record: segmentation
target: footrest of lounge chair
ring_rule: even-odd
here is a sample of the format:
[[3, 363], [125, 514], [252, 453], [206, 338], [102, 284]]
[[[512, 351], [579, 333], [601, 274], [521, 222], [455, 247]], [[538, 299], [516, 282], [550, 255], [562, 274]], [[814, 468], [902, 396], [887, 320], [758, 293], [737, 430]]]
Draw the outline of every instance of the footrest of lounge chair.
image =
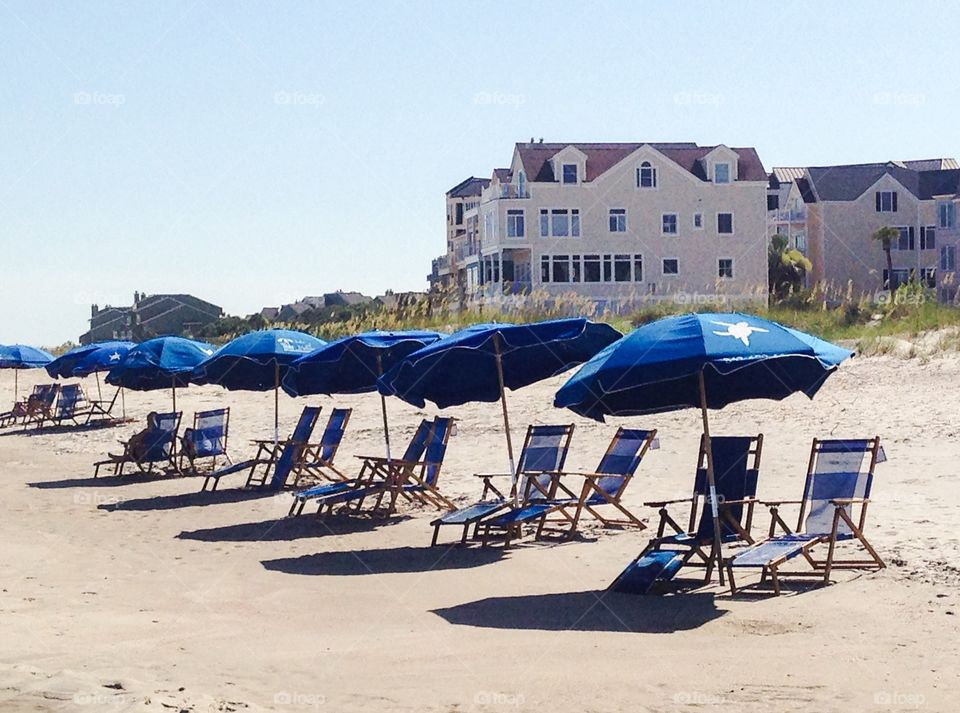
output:
[[486, 524], [495, 527], [507, 527], [527, 522], [538, 519], [547, 513], [556, 508], [555, 504], [548, 502], [542, 503], [531, 503], [515, 509], [510, 510], [487, 521]]
[[683, 565], [683, 553], [669, 550], [661, 550], [648, 553], [642, 557], [636, 559], [619, 575], [610, 588], [615, 591], [634, 594], [646, 594], [656, 581], [668, 581], [672, 579]]
[[733, 567], [763, 567], [775, 560], [786, 561], [800, 554], [809, 543], [819, 538], [815, 536], [795, 535], [784, 535], [750, 547], [734, 556], [727, 564]]
[[294, 497], [298, 500], [307, 500], [315, 498], [322, 498], [349, 490], [357, 486], [356, 481], [344, 481], [335, 483], [327, 483], [311, 487], [299, 492], [295, 493]]
[[507, 506], [509, 502], [500, 500], [491, 500], [489, 501], [481, 501], [472, 505], [452, 511], [434, 520], [430, 524], [433, 526], [450, 525], [466, 525], [477, 521]]

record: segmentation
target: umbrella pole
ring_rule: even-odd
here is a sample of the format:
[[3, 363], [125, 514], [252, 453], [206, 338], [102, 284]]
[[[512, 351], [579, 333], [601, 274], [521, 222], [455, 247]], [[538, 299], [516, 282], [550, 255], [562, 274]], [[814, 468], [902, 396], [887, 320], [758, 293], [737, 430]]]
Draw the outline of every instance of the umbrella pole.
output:
[[94, 372], [97, 385], [98, 389], [98, 400], [102, 402], [103, 400], [100, 381], [99, 378], [99, 374], [98, 372]]
[[126, 420], [125, 399], [125, 394], [122, 386], [117, 388], [119, 388], [122, 406], [122, 416], [124, 420]]
[[[385, 396], [380, 392], [380, 397], [385, 440], [386, 456], [388, 463], [391, 462], [390, 435], [389, 434], [387, 409]], [[383, 375], [382, 362], [382, 357], [378, 353], [377, 358], [378, 377]]]
[[14, 382], [15, 380], [14, 389], [14, 396], [15, 394], [14, 403], [18, 401], [18, 369], [14, 368]]
[[719, 576], [720, 584], [724, 584], [724, 580], [722, 552], [722, 540], [715, 481], [715, 475], [708, 415], [704, 372], [702, 368], [699, 374], [699, 387], [703, 428], [707, 461], [707, 473], [709, 488], [709, 497], [714, 528], [714, 540], [711, 552], [711, 557], [716, 559]]
[[274, 401], [275, 408], [274, 431], [274, 446], [276, 447], [279, 441], [279, 394], [280, 370], [279, 361], [275, 361], [275, 386]]
[[500, 400], [502, 408], [507, 447], [510, 471], [512, 480], [512, 496], [515, 506], [519, 505], [518, 488], [518, 475], [516, 471], [508, 413], [505, 392], [504, 378], [503, 371], [499, 340], [499, 335], [494, 335], [494, 341], [496, 362], [500, 394]]
[[172, 403], [173, 411], [175, 414], [177, 409], [176, 402], [176, 388], [175, 377], [174, 377], [171, 384], [172, 390]]

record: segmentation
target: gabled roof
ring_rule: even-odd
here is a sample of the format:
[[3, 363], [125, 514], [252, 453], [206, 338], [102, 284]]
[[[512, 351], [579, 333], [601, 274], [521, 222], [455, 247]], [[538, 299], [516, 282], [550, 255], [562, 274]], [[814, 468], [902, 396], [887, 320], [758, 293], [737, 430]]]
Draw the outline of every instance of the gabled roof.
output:
[[[531, 182], [556, 182], [550, 161], [555, 155], [568, 146], [573, 146], [587, 156], [585, 181], [594, 180], [643, 146], [649, 146], [661, 153], [701, 180], [707, 180], [702, 159], [717, 147], [713, 146], [700, 146], [691, 142], [665, 143], [518, 143], [516, 147], [525, 173]], [[767, 181], [767, 176], [755, 149], [726, 147], [739, 155], [738, 181]]]
[[448, 198], [459, 198], [476, 196], [480, 196], [482, 189], [486, 188], [490, 183], [490, 179], [479, 178], [471, 176], [450, 189], [446, 194]]
[[506, 183], [510, 182], [512, 176], [512, 172], [510, 168], [496, 168], [493, 172], [493, 177], [497, 179], [502, 183]]
[[960, 168], [955, 158], [936, 158], [934, 159], [913, 160], [903, 161], [904, 166], [913, 170], [922, 171], [950, 170]]
[[796, 183], [804, 203], [816, 203], [817, 200], [809, 181], [805, 176], [797, 179]]
[[821, 201], [852, 201], [857, 199], [880, 179], [885, 175], [890, 175], [914, 195], [918, 195], [918, 173], [894, 162], [816, 167], [808, 168], [809, 177], [815, 188], [816, 194]]
[[936, 196], [960, 196], [960, 170], [956, 169], [945, 170], [926, 171], [920, 174], [920, 198], [925, 200], [934, 198]]
[[801, 167], [774, 167], [770, 176], [774, 176], [778, 182], [782, 183], [787, 182], [787, 183], [796, 181], [804, 176], [805, 169]]

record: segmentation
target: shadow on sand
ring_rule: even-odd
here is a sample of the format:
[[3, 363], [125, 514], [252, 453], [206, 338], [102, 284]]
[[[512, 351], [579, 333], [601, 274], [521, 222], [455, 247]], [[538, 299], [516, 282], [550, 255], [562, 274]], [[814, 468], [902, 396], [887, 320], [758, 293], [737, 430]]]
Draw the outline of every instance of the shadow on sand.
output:
[[694, 629], [722, 616], [725, 612], [716, 608], [713, 593], [687, 593], [680, 596], [665, 597], [632, 595], [604, 590], [488, 598], [446, 608], [431, 611], [452, 624], [499, 629], [566, 631], [666, 633]]
[[261, 561], [263, 566], [268, 570], [300, 575], [314, 575], [343, 576], [397, 573], [411, 573], [441, 570], [457, 570], [489, 565], [504, 557], [502, 549], [470, 549], [454, 547], [396, 547], [398, 548], [325, 552], [293, 557]]
[[105, 504], [98, 507], [104, 510], [145, 511], [160, 511], [191, 507], [198, 507], [247, 501], [261, 498], [272, 497], [277, 493], [265, 490], [248, 490], [239, 488], [202, 492], [195, 491], [187, 493], [156, 496], [134, 499], [129, 499], [113, 504]]
[[45, 426], [42, 430], [34, 427], [25, 429], [21, 426], [9, 427], [0, 430], [0, 437], [16, 435], [29, 437], [76, 433], [82, 433], [127, 425], [135, 421], [134, 419], [100, 420], [84, 424], [71, 424], [56, 426]]
[[135, 471], [125, 475], [105, 475], [95, 478], [91, 476], [57, 480], [32, 482], [27, 483], [28, 487], [40, 489], [56, 489], [102, 487], [114, 487], [159, 481], [171, 480], [178, 477], [161, 472], [143, 473]]
[[388, 520], [368, 518], [328, 518], [322, 521], [314, 517], [299, 516], [301, 517], [279, 517], [275, 519], [181, 532], [177, 537], [181, 539], [208, 542], [238, 542], [283, 541], [365, 532], [397, 523], [407, 519], [395, 517]]

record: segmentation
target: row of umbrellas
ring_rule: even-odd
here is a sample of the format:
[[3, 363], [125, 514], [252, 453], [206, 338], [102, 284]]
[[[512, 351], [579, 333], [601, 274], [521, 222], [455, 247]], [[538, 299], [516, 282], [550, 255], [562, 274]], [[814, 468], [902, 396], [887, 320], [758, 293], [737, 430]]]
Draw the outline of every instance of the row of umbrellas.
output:
[[[607, 416], [634, 416], [694, 407], [700, 410], [705, 437], [710, 438], [708, 410], [751, 398], [781, 399], [799, 391], [812, 398], [827, 378], [852, 352], [801, 332], [754, 316], [736, 313], [702, 313], [666, 318], [643, 326], [624, 336], [608, 325], [577, 318], [518, 325], [496, 323], [476, 325], [446, 336], [435, 332], [369, 332], [328, 343], [306, 334], [287, 330], [263, 330], [242, 336], [217, 349], [209, 344], [176, 337], [162, 337], [133, 346], [117, 343], [80, 348], [47, 365], [48, 369], [60, 361], [69, 376], [80, 376], [87, 367], [99, 372], [111, 360], [107, 383], [136, 390], [172, 388], [175, 408], [176, 388], [191, 384], [220, 384], [228, 389], [275, 391], [275, 438], [280, 388], [292, 396], [380, 391], [387, 455], [391, 455], [385, 396], [395, 396], [422, 408], [428, 399], [442, 409], [476, 401], [501, 403], [510, 471], [517, 476], [505, 393], [584, 364], [558, 391], [553, 404], [600, 421]], [[715, 555], [720, 558], [720, 532], [710, 448], [707, 467], [715, 525]], [[0, 350], [0, 369], [6, 363]]]

